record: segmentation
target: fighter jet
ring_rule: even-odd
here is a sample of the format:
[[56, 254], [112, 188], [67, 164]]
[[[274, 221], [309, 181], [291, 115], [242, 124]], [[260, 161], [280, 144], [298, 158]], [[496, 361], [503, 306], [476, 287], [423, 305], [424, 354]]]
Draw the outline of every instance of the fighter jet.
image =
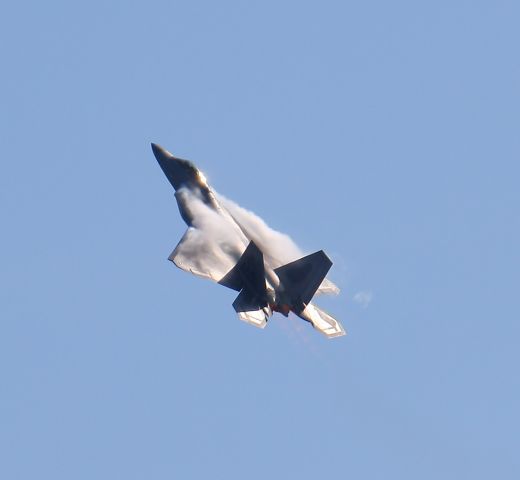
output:
[[288, 238], [272, 230], [256, 216], [216, 193], [209, 185], [203, 173], [191, 162], [174, 156], [157, 144], [152, 143], [152, 150], [162, 170], [175, 190], [175, 195], [181, 217], [189, 227], [169, 258], [179, 268], [200, 277], [210, 279], [239, 293], [232, 305], [241, 320], [263, 329], [275, 311], [287, 317], [292, 312], [329, 338], [345, 335], [345, 331], [339, 322], [313, 304], [311, 300], [316, 293], [338, 293], [337, 287], [325, 277], [333, 263], [322, 250], [287, 263], [287, 254], [280, 251], [269, 232], [278, 235], [281, 240]]

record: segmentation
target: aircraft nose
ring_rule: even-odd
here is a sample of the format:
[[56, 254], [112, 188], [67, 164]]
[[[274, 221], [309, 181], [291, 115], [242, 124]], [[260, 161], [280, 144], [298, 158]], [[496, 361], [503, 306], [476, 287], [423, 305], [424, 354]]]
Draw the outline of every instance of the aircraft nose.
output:
[[197, 182], [197, 178], [198, 170], [188, 161], [175, 157], [169, 152], [158, 144], [152, 143], [151, 145], [154, 155], [163, 171], [175, 190], [179, 188], [183, 185], [189, 185]]
[[171, 156], [172, 156], [169, 152], [159, 145], [155, 143], [151, 143], [152, 150], [157, 160], [160, 161]]

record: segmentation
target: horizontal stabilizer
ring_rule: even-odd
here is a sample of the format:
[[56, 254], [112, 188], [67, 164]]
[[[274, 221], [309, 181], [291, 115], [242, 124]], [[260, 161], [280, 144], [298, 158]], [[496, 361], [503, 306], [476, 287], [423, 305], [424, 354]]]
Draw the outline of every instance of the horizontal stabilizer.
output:
[[238, 312], [239, 319], [243, 321], [259, 328], [264, 328], [266, 325], [268, 320], [272, 313], [269, 307], [266, 307], [258, 310], [242, 312]]
[[339, 337], [345, 335], [346, 333], [340, 322], [339, 322], [326, 312], [311, 303], [306, 306], [306, 308], [297, 315], [304, 320], [311, 322], [314, 328], [329, 338]]
[[324, 279], [332, 265], [332, 262], [323, 251], [319, 251], [290, 263], [289, 263], [274, 270], [280, 280], [286, 292], [292, 300], [295, 308], [295, 313], [302, 311], [312, 298]]

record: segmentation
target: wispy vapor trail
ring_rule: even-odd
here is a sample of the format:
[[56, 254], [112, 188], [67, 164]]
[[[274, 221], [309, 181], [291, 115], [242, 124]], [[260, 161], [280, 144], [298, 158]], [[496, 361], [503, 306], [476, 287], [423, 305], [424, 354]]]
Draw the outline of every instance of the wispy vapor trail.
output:
[[252, 239], [262, 251], [274, 268], [295, 260], [303, 256], [303, 252], [289, 236], [273, 229], [266, 224], [266, 222], [254, 213], [240, 206], [236, 203], [219, 194], [216, 194], [217, 199], [222, 205], [242, 227], [246, 236]]
[[367, 308], [368, 306], [371, 302], [373, 298], [373, 293], [370, 291], [360, 291], [355, 294], [353, 298], [354, 301], [362, 306], [363, 308]]

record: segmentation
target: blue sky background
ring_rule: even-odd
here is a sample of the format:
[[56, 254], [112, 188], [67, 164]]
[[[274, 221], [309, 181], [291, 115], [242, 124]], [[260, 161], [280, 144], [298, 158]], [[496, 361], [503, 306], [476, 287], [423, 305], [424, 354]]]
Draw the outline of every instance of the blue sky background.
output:
[[[520, 121], [519, 3], [514, 1], [214, 2], [51, 2], [8, 2], [1, 7], [0, 210], [0, 479], [340, 478], [371, 479], [518, 479], [520, 475], [519, 353]], [[331, 276], [342, 288], [342, 295], [319, 303], [342, 320], [350, 335], [329, 341], [298, 320], [275, 316], [263, 332], [236, 320], [231, 304], [234, 292], [185, 274], [165, 260], [185, 230], [170, 187], [149, 149], [151, 140], [199, 164], [217, 190], [261, 215], [270, 225], [291, 235], [307, 252], [324, 248], [335, 261]], [[359, 291], [373, 294], [368, 306], [353, 300]]]

